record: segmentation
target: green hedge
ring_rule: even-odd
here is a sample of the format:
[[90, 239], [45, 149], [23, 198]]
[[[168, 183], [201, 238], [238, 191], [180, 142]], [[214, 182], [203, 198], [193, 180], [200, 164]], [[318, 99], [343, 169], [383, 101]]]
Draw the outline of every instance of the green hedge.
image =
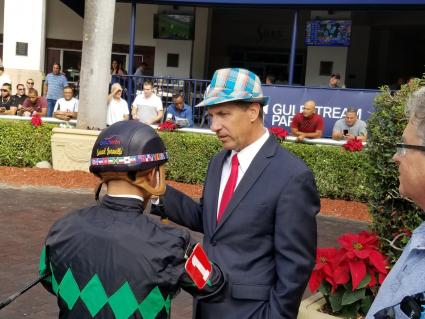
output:
[[399, 191], [398, 168], [392, 159], [395, 152], [395, 143], [400, 141], [407, 122], [405, 114], [405, 106], [410, 95], [420, 87], [425, 85], [425, 79], [416, 79], [412, 85], [405, 85], [394, 94], [388, 87], [383, 87], [380, 94], [376, 97], [374, 105], [375, 109], [368, 121], [368, 128], [370, 135], [368, 142], [369, 147], [366, 154], [370, 160], [370, 170], [368, 182], [371, 189], [368, 200], [369, 209], [373, 217], [372, 228], [382, 240], [382, 250], [394, 263], [398, 258], [401, 252], [391, 248], [389, 242], [398, 235], [404, 233], [395, 245], [402, 248], [408, 241], [410, 236], [409, 232], [416, 228], [423, 220], [423, 212], [416, 205], [400, 196]]
[[284, 147], [303, 159], [315, 175], [316, 181], [321, 197], [344, 199], [351, 200], [366, 201], [369, 190], [367, 186], [368, 163], [365, 151], [357, 152], [351, 152], [347, 151], [341, 147], [324, 145], [314, 145], [290, 143], [284, 143]]
[[36, 163], [45, 160], [51, 162], [51, 143], [50, 141], [52, 128], [57, 126], [50, 124], [44, 124], [38, 127], [33, 127], [29, 121], [22, 121], [0, 120], [0, 165], [5, 166], [30, 167], [34, 166]]
[[221, 150], [221, 142], [217, 139], [215, 135], [211, 135], [177, 132], [161, 132], [161, 136], [167, 148], [170, 158], [167, 169], [167, 178], [173, 180], [186, 183], [198, 184], [203, 183], [209, 161], [212, 157], [215, 154]]
[[[297, 144], [288, 142], [282, 144], [283, 146], [303, 159], [315, 174], [319, 191], [322, 197], [358, 200], [363, 201], [367, 199], [367, 189], [366, 184], [368, 166], [365, 151], [352, 153], [344, 150], [343, 147], [320, 145]], [[175, 132], [169, 133], [165, 132], [160, 134], [167, 147], [170, 157], [169, 166], [167, 172], [167, 178], [178, 181], [188, 183], [202, 183], [205, 175], [210, 158], [221, 150], [221, 144], [215, 136]]]
[[[358, 200], [363, 201], [367, 199], [366, 177], [367, 173], [366, 157], [364, 152], [349, 153], [340, 147], [332, 146], [284, 143], [281, 145], [302, 158], [312, 170], [316, 177], [318, 188], [322, 197]], [[203, 183], [209, 160], [221, 150], [221, 144], [215, 135], [211, 135], [177, 132], [160, 132], [161, 136], [166, 144], [170, 157], [167, 169], [167, 178], [173, 180], [186, 183]], [[51, 130], [55, 125], [44, 124], [40, 127], [34, 128], [26, 121], [7, 121], [0, 120], [0, 165], [21, 167], [32, 166], [42, 160], [51, 161], [51, 148], [50, 144]]]

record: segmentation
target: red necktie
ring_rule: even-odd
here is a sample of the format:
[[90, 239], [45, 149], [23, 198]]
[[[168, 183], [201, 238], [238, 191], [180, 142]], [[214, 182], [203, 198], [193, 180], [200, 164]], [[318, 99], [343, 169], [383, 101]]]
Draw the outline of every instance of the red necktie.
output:
[[238, 178], [238, 170], [239, 162], [237, 157], [237, 153], [232, 157], [231, 164], [231, 170], [230, 175], [225, 186], [221, 199], [219, 210], [217, 218], [217, 223], [219, 222], [223, 215], [223, 213], [229, 202], [232, 196], [235, 189]]

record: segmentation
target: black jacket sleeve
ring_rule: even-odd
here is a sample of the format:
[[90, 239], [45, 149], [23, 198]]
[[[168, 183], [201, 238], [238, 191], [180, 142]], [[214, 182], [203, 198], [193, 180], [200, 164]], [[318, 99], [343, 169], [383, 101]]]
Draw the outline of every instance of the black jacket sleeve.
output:
[[44, 288], [52, 294], [56, 295], [54, 291], [53, 292], [52, 281], [52, 277], [49, 264], [47, 246], [44, 246], [41, 253], [39, 267], [39, 275], [42, 276], [46, 276], [41, 282]]
[[[201, 290], [197, 287], [185, 270], [180, 277], [179, 282], [180, 287], [193, 296], [200, 300], [200, 299], [211, 302], [213, 298], [215, 302], [218, 297], [219, 299], [220, 292], [224, 289], [226, 281], [224, 273], [221, 270], [219, 266], [210, 261], [212, 268], [212, 273], [210, 278], [205, 286]], [[188, 239], [187, 248], [185, 254], [185, 261], [190, 256], [197, 242], [192, 239], [188, 233]]]

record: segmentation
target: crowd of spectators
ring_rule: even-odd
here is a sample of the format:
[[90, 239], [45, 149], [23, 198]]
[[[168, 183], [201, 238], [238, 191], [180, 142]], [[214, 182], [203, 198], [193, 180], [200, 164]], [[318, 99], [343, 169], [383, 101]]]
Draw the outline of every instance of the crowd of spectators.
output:
[[[134, 73], [137, 78], [135, 84], [138, 93], [129, 107], [123, 96], [123, 87], [118, 83], [113, 83], [112, 75], [123, 75], [127, 74], [119, 61], [113, 60], [111, 64], [111, 87], [106, 106], [107, 112], [105, 122], [107, 126], [111, 125], [116, 122], [132, 118], [146, 124], [158, 124], [165, 120], [172, 121], [179, 127], [194, 127], [192, 107], [185, 103], [185, 97], [182, 91], [172, 93], [172, 103], [164, 106], [161, 97], [155, 94], [155, 88], [152, 80], [143, 79], [147, 66], [146, 62], [141, 63]], [[0, 82], [1, 88], [0, 115], [31, 116], [35, 114], [42, 116], [54, 117], [66, 121], [78, 118], [78, 99], [74, 97], [74, 87], [69, 85], [65, 75], [61, 71], [61, 66], [57, 63], [53, 63], [52, 72], [47, 75], [44, 84], [44, 94], [40, 95], [34, 88], [34, 81], [31, 77], [26, 81], [26, 85], [20, 83], [16, 85], [16, 94], [12, 96], [12, 87], [10, 77], [4, 70], [4, 66], [0, 66]], [[308, 100], [304, 104], [301, 112], [295, 115], [291, 123], [291, 133], [296, 137], [296, 141], [300, 142], [307, 138], [313, 139], [322, 137], [324, 129], [324, 120], [322, 116], [316, 113], [316, 101]], [[348, 107], [340, 120], [335, 123], [332, 132], [332, 140], [344, 140], [359, 139], [363, 141], [367, 140], [367, 124], [358, 118], [358, 110], [353, 107]], [[334, 73], [330, 75], [328, 88], [342, 88], [340, 74]], [[273, 84], [274, 76], [267, 76], [267, 84]]]
[[[324, 120], [322, 116], [316, 113], [316, 104], [314, 100], [309, 100], [304, 103], [302, 112], [295, 115], [291, 123], [291, 133], [296, 137], [296, 141], [300, 142], [304, 140], [304, 138], [321, 138], [323, 134], [324, 124]], [[337, 140], [349, 140], [358, 139], [364, 142], [367, 140], [368, 133], [367, 132], [367, 124], [358, 118], [358, 110], [353, 107], [347, 107], [344, 117], [336, 121], [333, 127], [332, 134], [332, 139]]]
[[10, 76], [5, 71], [3, 66], [0, 66], [0, 85], [1, 89], [0, 108], [0, 115], [32, 116], [37, 114], [43, 117], [55, 117], [62, 120], [68, 120], [77, 118], [78, 110], [78, 101], [74, 96], [74, 88], [69, 85], [65, 75], [61, 71], [61, 66], [57, 63], [53, 63], [52, 72], [47, 75], [44, 82], [44, 94], [40, 94], [34, 87], [35, 83], [33, 78], [27, 79], [26, 84], [20, 83], [16, 84], [16, 94], [12, 96], [12, 85]]

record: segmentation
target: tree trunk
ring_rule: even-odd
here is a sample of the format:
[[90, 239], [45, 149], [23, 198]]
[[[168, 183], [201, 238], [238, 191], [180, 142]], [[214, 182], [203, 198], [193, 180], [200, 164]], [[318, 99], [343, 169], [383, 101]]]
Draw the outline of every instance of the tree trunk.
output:
[[80, 77], [79, 111], [78, 113], [77, 128], [82, 129], [100, 129], [106, 127], [106, 119], [107, 97], [110, 78], [110, 67], [115, 9], [115, 0], [87, 0], [85, 3], [85, 13], [83, 29], [83, 38], [82, 57]]

